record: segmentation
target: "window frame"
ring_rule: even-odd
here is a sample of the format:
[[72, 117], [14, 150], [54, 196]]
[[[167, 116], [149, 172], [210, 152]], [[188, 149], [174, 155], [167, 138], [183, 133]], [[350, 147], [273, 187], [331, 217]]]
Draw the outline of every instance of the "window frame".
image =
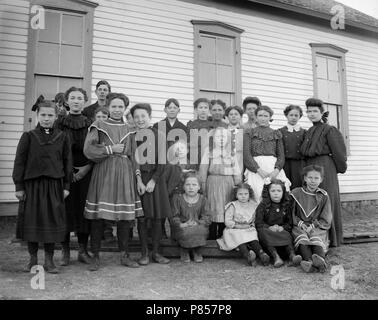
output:
[[194, 100], [200, 98], [199, 77], [199, 64], [200, 66], [199, 50], [197, 50], [200, 45], [200, 33], [203, 33], [213, 35], [224, 36], [235, 39], [235, 89], [234, 91], [235, 95], [235, 99], [234, 104], [241, 106], [242, 100], [241, 75], [241, 41], [240, 36], [244, 31], [244, 30], [228, 24], [219, 21], [197, 20], [190, 20], [194, 28]]
[[[312, 51], [312, 59], [313, 81], [313, 86], [314, 96], [317, 97], [319, 93], [318, 85], [317, 78], [318, 80], [316, 59], [317, 55], [321, 55], [336, 58], [339, 60], [340, 66], [341, 87], [342, 93], [341, 91], [342, 102], [340, 114], [341, 118], [341, 132], [344, 138], [346, 144], [348, 156], [350, 152], [349, 125], [348, 114], [347, 85], [346, 78], [346, 71], [345, 54], [349, 51], [333, 44], [325, 43], [309, 43]], [[330, 103], [324, 101], [325, 105]]]
[[[85, 17], [84, 26], [85, 33], [84, 38], [84, 58], [83, 87], [89, 94], [91, 91], [92, 73], [93, 39], [94, 11], [98, 4], [94, 2], [86, 0], [70, 0], [66, 1], [56, 0], [30, 0], [30, 8], [34, 5], [38, 5], [48, 9], [84, 14]], [[37, 97], [34, 97], [35, 85], [34, 81], [35, 69], [35, 61], [37, 49], [37, 38], [38, 30], [32, 29], [29, 24], [28, 40], [26, 76], [25, 91], [24, 127], [25, 132], [26, 131], [30, 130], [33, 122], [33, 116], [31, 108]]]

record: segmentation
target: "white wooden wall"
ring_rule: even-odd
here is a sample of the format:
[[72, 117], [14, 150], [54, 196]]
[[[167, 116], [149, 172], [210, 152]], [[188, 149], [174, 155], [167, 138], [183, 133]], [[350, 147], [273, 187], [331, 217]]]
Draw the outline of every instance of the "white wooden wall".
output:
[[0, 202], [6, 200], [15, 200], [14, 193], [14, 186], [11, 176], [13, 168], [13, 164], [17, 143], [23, 131], [24, 117], [25, 86], [26, 70], [27, 42], [29, 14], [29, 1], [17, 0], [2, 0], [0, 3]]

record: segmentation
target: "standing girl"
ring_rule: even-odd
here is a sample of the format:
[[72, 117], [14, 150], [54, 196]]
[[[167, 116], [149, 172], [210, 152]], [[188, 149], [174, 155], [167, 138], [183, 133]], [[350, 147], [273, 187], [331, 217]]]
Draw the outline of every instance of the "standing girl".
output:
[[235, 196], [237, 200], [226, 205], [225, 214], [225, 223], [226, 227], [223, 232], [223, 237], [217, 240], [221, 250], [229, 251], [238, 248], [244, 257], [250, 265], [254, 266], [256, 257], [259, 256], [264, 265], [269, 264], [269, 257], [262, 249], [258, 241], [258, 236], [255, 227], [255, 211], [258, 205], [253, 199], [253, 192], [250, 186], [246, 183], [239, 183], [235, 189]]
[[70, 109], [68, 115], [58, 118], [56, 126], [69, 135], [73, 159], [73, 178], [70, 188], [70, 195], [65, 199], [67, 220], [67, 232], [65, 240], [62, 244], [62, 266], [67, 266], [70, 261], [70, 232], [75, 231], [77, 235], [79, 248], [78, 253], [78, 261], [88, 264], [91, 264], [91, 258], [88, 253], [87, 247], [90, 231], [90, 221], [84, 218], [84, 209], [89, 185], [91, 177], [92, 164], [83, 153], [84, 144], [85, 140], [91, 120], [81, 114], [87, 98], [86, 91], [80, 88], [72, 87], [64, 93], [66, 103], [67, 103]]
[[175, 194], [172, 201], [172, 216], [171, 221], [173, 229], [173, 237], [178, 241], [180, 248], [181, 260], [184, 262], [190, 262], [189, 250], [192, 250], [193, 256], [193, 260], [196, 262], [202, 262], [203, 258], [200, 251], [201, 247], [206, 245], [206, 241], [209, 232], [208, 227], [211, 221], [211, 216], [209, 204], [205, 197], [197, 192], [200, 190], [200, 184], [199, 177], [194, 173], [188, 173], [184, 179], [184, 194]]
[[130, 267], [139, 267], [139, 264], [129, 257], [128, 249], [130, 228], [137, 217], [143, 216], [141, 202], [137, 193], [136, 178], [141, 186], [140, 173], [134, 157], [136, 148], [134, 136], [134, 132], [130, 132], [122, 119], [123, 114], [130, 100], [122, 93], [110, 93], [107, 97], [107, 103], [110, 114], [110, 118], [104, 121], [96, 121], [90, 126], [84, 147], [84, 155], [95, 163], [93, 170], [85, 207], [85, 217], [91, 220], [91, 247], [94, 255], [90, 270], [95, 272], [99, 267], [99, 255], [105, 220], [117, 221], [117, 229], [118, 245], [121, 252], [121, 264]]
[[341, 207], [337, 173], [345, 173], [347, 166], [346, 146], [341, 132], [336, 128], [327, 124], [327, 120], [328, 112], [325, 112], [322, 100], [311, 98], [306, 101], [308, 119], [313, 123], [313, 126], [307, 131], [301, 148], [301, 152], [305, 157], [307, 165], [313, 164], [321, 166], [326, 169], [322, 183], [320, 187], [327, 191], [330, 199], [333, 216], [330, 232], [330, 246], [334, 247], [339, 246], [342, 242], [343, 237], [342, 230]]
[[229, 135], [229, 131], [221, 126], [213, 130], [213, 141], [210, 145], [211, 149], [206, 152], [201, 162], [199, 172], [203, 190], [205, 190], [207, 198], [210, 204], [210, 209], [213, 213], [212, 219], [212, 223], [210, 226], [210, 232], [209, 239], [214, 240], [222, 236], [224, 227], [224, 209], [226, 204], [232, 201], [233, 197], [233, 186], [241, 182], [241, 177], [231, 156], [231, 147]]
[[16, 188], [16, 196], [20, 202], [17, 226], [17, 238], [27, 242], [30, 259], [26, 269], [28, 273], [34, 265], [38, 265], [38, 259], [37, 255], [39, 242], [44, 243], [45, 255], [45, 271], [52, 273], [59, 273], [53, 261], [54, 247], [56, 242], [62, 242], [66, 235], [66, 220], [64, 199], [68, 196], [72, 174], [72, 156], [68, 135], [53, 126], [58, 114], [57, 106], [52, 101], [43, 101], [36, 106], [38, 124], [35, 129], [23, 134], [18, 145], [14, 164], [13, 177]]
[[223, 101], [218, 99], [219, 100], [211, 100], [211, 104], [210, 111], [212, 119], [212, 127], [215, 128], [220, 127], [227, 128], [228, 124], [224, 120], [226, 105]]
[[280, 267], [283, 265], [283, 261], [277, 251], [277, 247], [280, 248], [284, 247], [286, 253], [289, 257], [291, 265], [298, 265], [301, 261], [301, 256], [295, 255], [293, 243], [291, 235], [292, 223], [292, 217], [291, 212], [290, 201], [287, 191], [286, 193], [284, 182], [274, 179], [269, 184], [264, 187], [263, 198], [256, 211], [256, 220], [255, 222], [261, 244], [263, 245], [274, 259], [274, 267]]
[[332, 215], [330, 200], [326, 191], [318, 187], [323, 180], [324, 172], [322, 167], [315, 165], [311, 165], [303, 168], [304, 187], [293, 189], [291, 195], [294, 200], [293, 211], [293, 226], [292, 233], [294, 238], [295, 246], [299, 251], [303, 259], [301, 265], [305, 272], [310, 272], [314, 271], [314, 267], [319, 269], [322, 273], [326, 270], [325, 255], [328, 245], [328, 231], [331, 227]]
[[245, 177], [249, 185], [252, 187], [256, 201], [260, 203], [264, 183], [267, 178], [272, 179], [277, 178], [284, 182], [287, 190], [289, 190], [291, 183], [287, 178], [283, 169], [285, 158], [282, 137], [282, 133], [278, 130], [274, 130], [270, 128], [270, 122], [272, 121], [273, 111], [269, 106], [259, 106], [255, 112], [258, 126], [250, 130], [245, 130], [243, 141], [243, 149], [245, 172]]
[[137, 156], [140, 164], [141, 180], [141, 198], [145, 219], [138, 219], [138, 229], [141, 240], [142, 250], [142, 259], [138, 261], [142, 264], [149, 264], [149, 257], [147, 247], [147, 219], [151, 222], [152, 228], [152, 257], [153, 261], [163, 264], [169, 263], [171, 261], [159, 253], [160, 243], [162, 236], [162, 220], [171, 216], [171, 210], [167, 186], [166, 176], [164, 175], [165, 165], [165, 152], [166, 136], [156, 128], [153, 128], [150, 124], [152, 111], [150, 104], [141, 103], [133, 106], [130, 111], [132, 115], [137, 128], [136, 141], [138, 148], [138, 152]]
[[302, 179], [301, 175], [304, 164], [304, 156], [300, 153], [300, 148], [304, 140], [305, 130], [299, 126], [298, 121], [303, 116], [303, 112], [300, 106], [294, 105], [290, 105], [285, 108], [284, 113], [288, 121], [287, 125], [281, 128], [280, 130], [282, 134], [284, 147], [285, 157], [284, 171], [291, 183], [292, 188], [300, 187], [302, 184]]

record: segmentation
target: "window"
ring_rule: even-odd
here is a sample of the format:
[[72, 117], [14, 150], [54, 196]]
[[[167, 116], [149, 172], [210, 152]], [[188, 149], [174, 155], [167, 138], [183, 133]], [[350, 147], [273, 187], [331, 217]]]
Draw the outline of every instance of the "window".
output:
[[329, 111], [329, 124], [330, 124], [338, 128], [342, 133], [348, 147], [349, 143], [348, 134], [348, 117], [347, 108], [346, 87], [345, 56], [346, 50], [330, 44], [312, 44], [309, 45], [312, 47], [314, 79], [314, 95], [324, 102], [325, 109]]
[[210, 99], [221, 99], [228, 105], [241, 104], [241, 78], [240, 35], [244, 30], [216, 21], [203, 21], [191, 20], [194, 27], [194, 54], [195, 66], [195, 99], [202, 97]]
[[47, 99], [53, 99], [56, 93], [65, 91], [71, 86], [83, 87], [89, 94], [91, 87], [91, 58], [93, 14], [93, 9], [97, 5], [85, 0], [85, 5], [75, 0], [65, 2], [53, 0], [35, 0], [31, 5], [40, 5], [44, 7], [45, 22], [45, 29], [30, 29], [28, 60], [26, 106], [28, 106], [25, 111], [25, 129], [29, 130], [33, 125], [32, 115], [30, 109], [37, 97], [42, 94]]

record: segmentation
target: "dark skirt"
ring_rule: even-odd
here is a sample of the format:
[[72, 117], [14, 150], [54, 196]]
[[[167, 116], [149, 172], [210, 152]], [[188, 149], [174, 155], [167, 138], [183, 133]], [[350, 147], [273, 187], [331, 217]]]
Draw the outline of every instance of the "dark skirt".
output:
[[328, 194], [330, 199], [333, 216], [331, 227], [329, 233], [330, 247], [338, 247], [342, 243], [343, 237], [340, 196], [339, 189], [339, 185], [336, 168], [333, 159], [327, 155], [319, 156], [314, 158], [310, 158], [306, 160], [306, 165], [316, 164], [315, 165], [323, 166], [324, 170], [324, 181], [320, 184], [320, 188], [326, 190]]
[[298, 188], [296, 187], [300, 187], [303, 185], [302, 176], [302, 169], [304, 168], [305, 162], [304, 160], [289, 159], [285, 159], [284, 170], [287, 177], [291, 182], [291, 189]]
[[197, 226], [192, 226], [184, 228], [178, 227], [173, 227], [173, 238], [179, 243], [180, 247], [187, 248], [193, 248], [207, 245], [206, 244], [206, 241], [209, 234], [209, 227], [202, 225], [195, 225]]
[[284, 230], [280, 232], [276, 232], [272, 231], [266, 227], [263, 228], [258, 230], [258, 234], [259, 240], [265, 247], [272, 246], [270, 247], [275, 247], [291, 245], [292, 243], [292, 237], [290, 233], [285, 230]]
[[84, 210], [86, 202], [88, 190], [91, 179], [91, 170], [85, 177], [77, 182], [71, 183], [70, 188], [70, 194], [65, 200], [66, 211], [67, 219], [67, 232], [76, 231], [74, 232], [90, 234], [90, 221], [84, 217]]
[[[167, 217], [171, 217], [171, 209], [167, 187], [167, 183], [166, 179], [163, 174], [160, 178], [156, 184], [153, 193], [146, 192], [140, 197], [145, 218], [162, 219]], [[153, 172], [148, 172], [142, 171], [141, 174], [142, 181], [145, 185], [152, 179]]]
[[65, 206], [63, 192], [63, 181], [60, 179], [54, 179], [47, 177], [41, 177], [39, 178], [25, 181], [25, 188], [26, 200], [20, 202], [17, 224], [16, 237], [24, 241], [33, 242], [49, 243], [62, 242], [64, 239], [67, 231], [66, 226], [66, 221]]

